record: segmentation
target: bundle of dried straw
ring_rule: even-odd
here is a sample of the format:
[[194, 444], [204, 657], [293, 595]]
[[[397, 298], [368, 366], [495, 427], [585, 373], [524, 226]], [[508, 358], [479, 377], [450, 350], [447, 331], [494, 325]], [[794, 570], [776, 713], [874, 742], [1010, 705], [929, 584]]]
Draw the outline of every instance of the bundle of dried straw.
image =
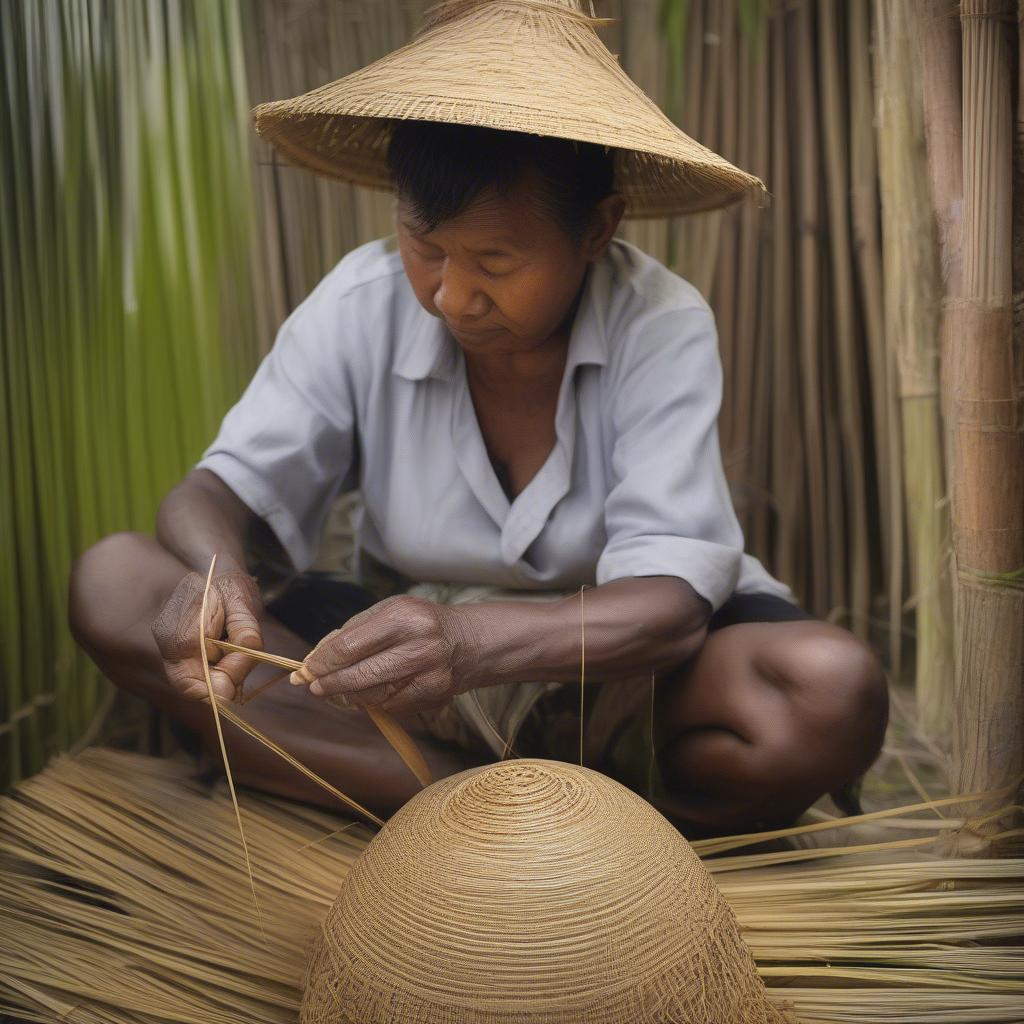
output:
[[[255, 794], [242, 794], [242, 811], [260, 908], [258, 919], [246, 879], [230, 799], [222, 789], [209, 792], [194, 780], [189, 764], [93, 749], [75, 758], [63, 757], [0, 803], [0, 1008], [28, 1020], [137, 1024], [272, 1024], [297, 1020], [306, 951], [353, 863], [372, 835], [368, 827], [306, 807]], [[964, 827], [964, 820], [938, 817], [941, 806], [926, 804], [787, 831], [793, 849], [737, 854], [766, 836], [742, 836], [693, 844], [731, 907], [774, 1000], [791, 1003], [804, 1021], [889, 1022], [1018, 1022], [1024, 997], [1024, 951], [1018, 944], [1024, 860], [946, 860], [934, 852], [935, 837]], [[844, 847], [808, 848], [807, 837], [825, 829], [870, 827], [877, 841]], [[931, 818], [916, 818], [916, 838], [878, 839], [888, 821], [925, 810]]]

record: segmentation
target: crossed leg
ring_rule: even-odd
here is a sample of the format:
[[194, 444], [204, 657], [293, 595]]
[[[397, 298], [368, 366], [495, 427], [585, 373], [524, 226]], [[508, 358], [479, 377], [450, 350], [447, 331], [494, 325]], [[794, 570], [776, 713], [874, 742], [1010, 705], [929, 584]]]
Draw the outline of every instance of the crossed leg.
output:
[[781, 827], [790, 823], [820, 797], [852, 783], [872, 764], [881, 746], [888, 718], [887, 685], [882, 667], [872, 650], [847, 630], [817, 620], [734, 624], [709, 634], [700, 652], [665, 684], [660, 696], [656, 741], [661, 772], [673, 796], [666, 810], [691, 835]]
[[[70, 621], [73, 634], [108, 678], [121, 688], [137, 694], [200, 734], [205, 749], [219, 753], [209, 704], [180, 698], [165, 680], [161, 660], [151, 633], [151, 622], [188, 569], [153, 539], [141, 534], [122, 533], [105, 538], [82, 555], [71, 574]], [[236, 708], [237, 713], [351, 798], [381, 816], [387, 817], [420, 789], [419, 784], [364, 712], [338, 709], [283, 680], [249, 704]], [[338, 809], [338, 801], [232, 725], [223, 726], [234, 778], [244, 785]], [[422, 732], [417, 715], [396, 715], [396, 719], [413, 735], [436, 779], [481, 763], [474, 755], [443, 745]], [[309, 644], [268, 615], [262, 623], [265, 649], [300, 660], [309, 651]], [[253, 690], [279, 670], [259, 664], [247, 678], [246, 691]]]
[[[659, 697], [657, 745], [662, 774], [673, 796], [664, 808], [689, 835], [770, 827], [789, 823], [817, 798], [856, 779], [875, 759], [884, 735], [888, 705], [884, 674], [873, 652], [844, 629], [815, 621], [734, 624], [711, 633], [699, 653], [665, 681]], [[121, 687], [142, 696], [201, 735], [206, 750], [217, 750], [209, 705], [179, 698], [167, 683], [149, 627], [187, 568], [151, 538], [140, 534], [116, 534], [96, 544], [79, 559], [72, 574], [70, 617], [74, 635], [106, 675]], [[364, 713], [336, 709], [302, 689], [283, 682], [237, 712], [341, 791], [383, 817], [393, 812], [419, 789], [417, 782]], [[336, 800], [229, 725], [224, 732], [237, 781], [281, 795], [336, 807]], [[442, 743], [424, 731], [417, 715], [396, 716], [416, 739], [437, 779], [483, 762], [479, 756]], [[265, 648], [300, 660], [310, 645], [268, 615], [263, 624]], [[277, 670], [257, 665], [246, 687], [255, 688]]]

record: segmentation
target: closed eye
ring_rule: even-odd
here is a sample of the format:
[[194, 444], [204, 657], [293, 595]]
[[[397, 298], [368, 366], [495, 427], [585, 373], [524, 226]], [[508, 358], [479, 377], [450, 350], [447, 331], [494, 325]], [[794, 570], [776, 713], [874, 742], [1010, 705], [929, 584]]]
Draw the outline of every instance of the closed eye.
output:
[[495, 278], [509, 275], [517, 268], [513, 266], [505, 263], [501, 263], [492, 267], [488, 267], [481, 264], [480, 267], [481, 272], [488, 278]]
[[436, 249], [425, 251], [419, 249], [415, 249], [416, 255], [420, 258], [426, 260], [435, 260], [443, 258], [444, 254], [442, 250]]

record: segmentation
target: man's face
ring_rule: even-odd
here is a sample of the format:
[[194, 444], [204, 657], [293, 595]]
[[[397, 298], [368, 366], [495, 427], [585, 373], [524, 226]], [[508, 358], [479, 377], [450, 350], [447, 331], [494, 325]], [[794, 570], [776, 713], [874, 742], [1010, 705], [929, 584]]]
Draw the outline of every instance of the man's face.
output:
[[398, 242], [403, 265], [417, 299], [429, 313], [443, 319], [455, 340], [468, 354], [519, 353], [539, 349], [557, 338], [578, 294], [592, 249], [585, 242], [578, 246], [536, 199], [541, 185], [532, 170], [505, 194], [486, 189], [461, 213], [424, 234], [406, 200], [398, 198]]

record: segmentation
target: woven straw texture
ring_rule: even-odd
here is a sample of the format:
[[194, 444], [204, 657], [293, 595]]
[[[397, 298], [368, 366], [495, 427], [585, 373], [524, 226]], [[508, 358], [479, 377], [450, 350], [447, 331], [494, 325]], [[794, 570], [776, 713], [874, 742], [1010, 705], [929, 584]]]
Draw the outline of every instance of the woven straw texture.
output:
[[769, 1002], [733, 913], [691, 847], [649, 804], [617, 782], [583, 767], [542, 759], [516, 759], [465, 771], [429, 786], [398, 811], [357, 860], [325, 922], [310, 959], [300, 1020], [306, 1024], [457, 1024], [633, 1024], [686, 1021], [690, 1024], [755, 1024], [789, 1019]]
[[579, 140], [616, 148], [616, 188], [628, 199], [627, 217], [660, 217], [725, 206], [750, 190], [763, 190], [763, 183], [689, 137], [673, 124], [622, 69], [594, 31], [599, 22], [584, 15], [576, 0], [447, 0], [428, 11], [422, 29], [411, 43], [350, 75], [295, 98], [259, 105], [254, 111], [256, 129], [291, 162], [320, 174], [380, 189], [391, 189], [386, 157], [391, 118], [441, 121]]

